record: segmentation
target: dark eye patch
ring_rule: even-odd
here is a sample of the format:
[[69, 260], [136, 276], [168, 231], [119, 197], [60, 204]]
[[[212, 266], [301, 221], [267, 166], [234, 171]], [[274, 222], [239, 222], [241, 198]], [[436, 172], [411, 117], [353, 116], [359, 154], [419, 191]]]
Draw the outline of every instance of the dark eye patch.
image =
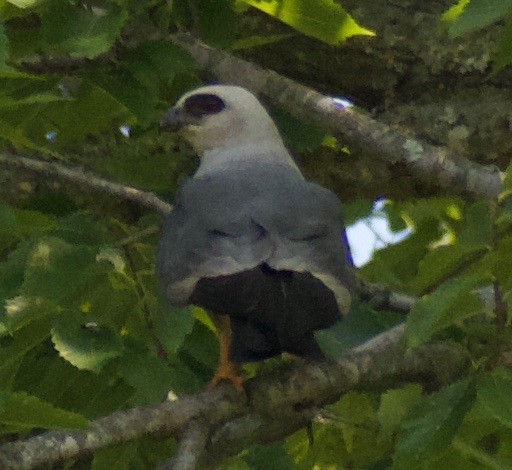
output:
[[206, 115], [215, 114], [221, 112], [225, 107], [225, 103], [221, 98], [216, 95], [210, 94], [197, 94], [191, 96], [185, 100], [183, 107], [186, 113], [195, 117], [202, 117]]

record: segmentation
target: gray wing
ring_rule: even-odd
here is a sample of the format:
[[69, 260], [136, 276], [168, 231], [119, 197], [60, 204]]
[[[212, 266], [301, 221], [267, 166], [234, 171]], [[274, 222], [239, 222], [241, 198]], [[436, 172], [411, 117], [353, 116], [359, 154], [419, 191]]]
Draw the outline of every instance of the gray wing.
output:
[[350, 303], [351, 270], [347, 260], [342, 235], [343, 228], [340, 204], [335, 195], [321, 187], [307, 182], [287, 169], [265, 167], [243, 174], [232, 175], [224, 174], [191, 180], [182, 187], [177, 198], [177, 205], [165, 222], [163, 236], [158, 248], [157, 269], [169, 299], [175, 305], [186, 304], [199, 279], [232, 274], [253, 268], [264, 262], [278, 270], [309, 272], [320, 280], [333, 291], [337, 298], [342, 313], [346, 312]]

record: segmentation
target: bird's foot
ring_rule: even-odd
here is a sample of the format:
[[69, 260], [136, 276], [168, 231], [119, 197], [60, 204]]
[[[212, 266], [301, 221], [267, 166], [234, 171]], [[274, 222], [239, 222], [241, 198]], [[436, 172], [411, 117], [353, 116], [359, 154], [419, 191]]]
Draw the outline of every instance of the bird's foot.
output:
[[208, 386], [209, 389], [216, 387], [220, 382], [225, 381], [229, 381], [234, 385], [238, 392], [244, 392], [243, 381], [244, 383], [244, 378], [239, 373], [238, 368], [235, 364], [231, 362], [225, 363], [220, 363], [213, 377], [209, 383]]

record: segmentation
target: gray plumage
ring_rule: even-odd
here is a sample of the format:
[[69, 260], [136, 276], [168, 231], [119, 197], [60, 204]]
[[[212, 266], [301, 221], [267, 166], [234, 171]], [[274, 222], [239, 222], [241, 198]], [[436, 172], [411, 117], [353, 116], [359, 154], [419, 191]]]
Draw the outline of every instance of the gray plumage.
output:
[[[186, 123], [192, 129], [188, 139], [202, 151], [202, 162], [196, 174], [179, 189], [174, 210], [166, 219], [157, 257], [157, 270], [167, 297], [173, 305], [198, 304], [218, 314], [230, 314], [234, 336], [231, 355], [235, 360], [254, 360], [272, 356], [284, 351], [307, 356], [320, 356], [321, 352], [314, 338], [314, 331], [334, 324], [349, 308], [353, 275], [344, 243], [341, 207], [337, 197], [327, 189], [305, 180], [287, 152], [271, 119], [253, 95], [240, 87], [212, 86], [196, 90], [180, 100], [172, 112], [174, 120], [179, 109], [187, 108], [187, 97], [211, 96], [220, 98], [222, 105], [216, 106], [214, 98], [207, 107], [197, 98], [200, 111], [187, 110], [193, 114], [201, 114], [201, 105], [209, 112]], [[216, 136], [223, 133], [225, 139], [215, 138], [215, 146], [209, 148], [203, 134]], [[239, 121], [248, 120], [248, 126], [238, 123], [237, 133], [229, 134], [235, 116]], [[188, 119], [183, 110], [180, 119]]]

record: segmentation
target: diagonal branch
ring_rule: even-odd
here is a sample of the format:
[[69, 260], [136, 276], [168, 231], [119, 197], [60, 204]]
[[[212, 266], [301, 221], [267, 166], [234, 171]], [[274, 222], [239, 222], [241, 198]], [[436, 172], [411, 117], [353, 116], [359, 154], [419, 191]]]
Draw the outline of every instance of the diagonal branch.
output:
[[[494, 198], [500, 194], [503, 188], [503, 174], [494, 166], [485, 166], [473, 162], [448, 147], [434, 146], [390, 126], [375, 120], [366, 114], [352, 107], [347, 107], [329, 97], [270, 70], [265, 69], [227, 53], [210, 47], [186, 33], [171, 35], [169, 39], [187, 49], [201, 67], [211, 73], [219, 80], [244, 86], [255, 93], [267, 96], [271, 101], [299, 118], [312, 120], [324, 129], [348, 142], [355, 149], [393, 164], [402, 164], [421, 179], [435, 182], [444, 188], [456, 189], [462, 193], [467, 193], [488, 198]], [[57, 71], [68, 72], [78, 70], [98, 61], [109, 60], [112, 50], [93, 60], [77, 57], [63, 59], [42, 57], [38, 60], [19, 60], [17, 67], [34, 73], [45, 73]]]
[[0, 468], [27, 469], [73, 457], [114, 444], [134, 439], [147, 434], [180, 437], [193, 420], [202, 419], [213, 433], [206, 443], [207, 461], [218, 462], [228, 456], [237, 454], [248, 442], [265, 443], [284, 438], [304, 426], [307, 419], [303, 410], [321, 407], [337, 400], [343, 394], [353, 390], [382, 390], [391, 383], [395, 384], [411, 381], [420, 381], [432, 390], [469, 373], [469, 359], [466, 351], [458, 345], [445, 342], [432, 344], [414, 349], [406, 354], [400, 344], [401, 332], [396, 327], [390, 332], [385, 332], [338, 361], [309, 362], [300, 360], [286, 362], [270, 372], [247, 381], [246, 395], [237, 393], [232, 386], [225, 386], [165, 403], [115, 412], [92, 422], [86, 430], [53, 431], [19, 442], [6, 444], [0, 447]]
[[179, 448], [176, 455], [163, 464], [157, 467], [157, 470], [195, 470], [205, 449], [209, 435], [210, 429], [208, 424], [202, 420], [198, 420], [191, 422], [181, 440]]
[[82, 169], [76, 169], [67, 167], [55, 162], [51, 162], [39, 159], [26, 157], [18, 155], [11, 155], [4, 153], [0, 153], [0, 164], [5, 164], [11, 166], [20, 167], [45, 174], [59, 177], [76, 183], [80, 185], [110, 193], [120, 197], [124, 199], [139, 203], [143, 206], [154, 209], [163, 214], [167, 214], [172, 210], [172, 206], [158, 197], [154, 193], [143, 191], [139, 189], [114, 182], [104, 179]]
[[503, 189], [502, 176], [496, 166], [485, 166], [472, 162], [449, 148], [430, 145], [403, 132], [375, 120], [354, 108], [341, 105], [331, 98], [300, 84], [273, 71], [267, 70], [222, 51], [210, 47], [189, 35], [184, 33], [171, 36], [172, 40], [189, 51], [201, 68], [210, 71], [218, 80], [243, 86], [257, 94], [267, 96], [271, 101], [301, 119], [311, 120], [361, 151], [384, 160], [392, 164], [403, 164], [419, 177], [425, 180], [434, 181], [444, 188], [455, 188], [461, 191], [488, 198], [496, 198]]

